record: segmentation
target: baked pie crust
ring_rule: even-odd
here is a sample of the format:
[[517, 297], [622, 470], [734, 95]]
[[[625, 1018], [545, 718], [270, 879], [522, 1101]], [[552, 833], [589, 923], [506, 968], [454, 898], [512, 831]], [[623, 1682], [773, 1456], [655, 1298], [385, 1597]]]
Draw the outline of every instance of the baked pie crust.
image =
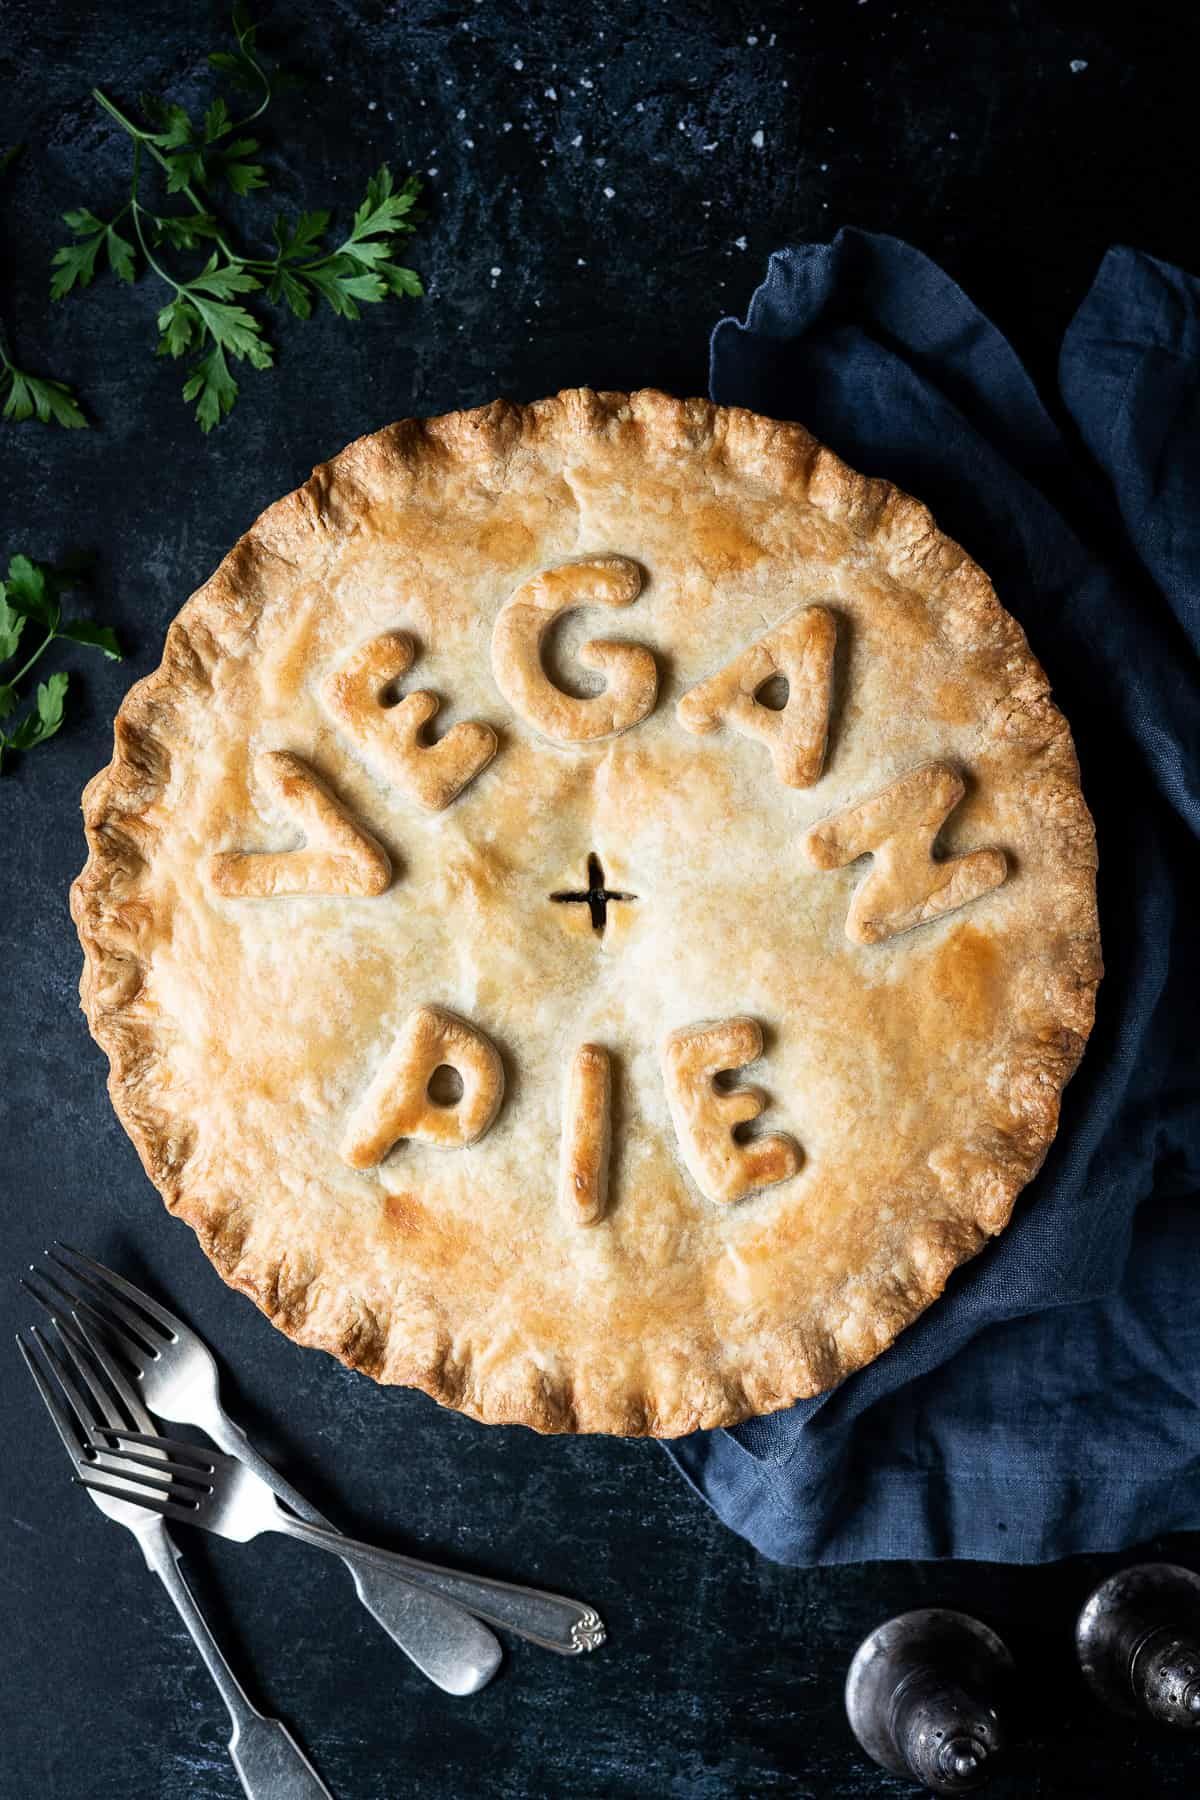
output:
[[1055, 1133], [1061, 1092], [1089, 1036], [1100, 970], [1093, 834], [1069, 731], [1023, 634], [980, 571], [911, 497], [853, 472], [800, 427], [696, 401], [580, 390], [393, 426], [354, 443], [261, 517], [170, 626], [161, 667], [131, 690], [116, 717], [114, 758], [83, 796], [90, 855], [71, 897], [85, 956], [82, 1005], [111, 1062], [110, 1094], [152, 1180], [222, 1273], [294, 1339], [479, 1418], [554, 1430], [670, 1435], [731, 1423], [824, 1390], [880, 1353], [1007, 1219]]

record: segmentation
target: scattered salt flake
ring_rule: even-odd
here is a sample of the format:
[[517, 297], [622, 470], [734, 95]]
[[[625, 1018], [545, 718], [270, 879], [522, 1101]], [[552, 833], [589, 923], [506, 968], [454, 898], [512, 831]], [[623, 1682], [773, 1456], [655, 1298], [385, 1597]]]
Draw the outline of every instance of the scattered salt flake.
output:
[[511, 132], [513, 126], [511, 121], [504, 121], [501, 128], [503, 133]]
[[677, 122], [677, 129], [682, 132], [686, 130], [686, 123], [682, 120]]
[[959, 134], [954, 131], [949, 132], [949, 139], [952, 141], [959, 141]]
[[638, 113], [644, 112], [644, 103], [640, 101], [635, 103], [635, 111], [640, 112]]
[[593, 159], [594, 165], [598, 168], [603, 168], [606, 163], [606, 158], [602, 156]]
[[827, 172], [829, 168], [828, 163], [822, 163], [818, 166], [821, 172]]
[[756, 148], [763, 149], [765, 141], [763, 129], [760, 128], [753, 133], [750, 142]]
[[439, 172], [437, 167], [430, 167], [427, 171], [428, 175], [432, 178], [436, 177]]
[[593, 82], [588, 76], [580, 76], [578, 79], [578, 85], [586, 90], [591, 90], [595, 87]]
[[606, 186], [603, 191], [605, 197], [611, 200], [615, 197], [615, 189]]
[[719, 147], [719, 140], [713, 140], [702, 145], [703, 152], [713, 152]]
[[1082, 59], [1072, 59], [1069, 64], [1070, 71], [1073, 73], [1080, 73], [1085, 71], [1088, 67], [1087, 61]]
[[747, 45], [751, 47], [757, 46], [759, 40], [757, 35], [748, 35], [746, 39]]
[[577, 134], [571, 141], [572, 147], [579, 147], [582, 143], [582, 138], [581, 134]]
[[524, 66], [522, 59], [516, 59], [513, 63], [514, 70], [518, 71], [522, 71]]
[[466, 112], [464, 108], [459, 108], [456, 114], [456, 118], [460, 121], [465, 120]]
[[734, 240], [736, 248], [743, 251], [747, 250], [747, 240], [745, 236], [740, 236]]
[[377, 111], [378, 102], [373, 100], [368, 102], [367, 109], [370, 112]]
[[577, 266], [583, 267], [587, 266], [586, 259], [582, 258], [577, 258]]
[[502, 271], [499, 266], [493, 266], [490, 270], [490, 274], [493, 278], [497, 278], [501, 275]]
[[463, 140], [465, 147], [471, 148], [475, 148], [475, 139], [468, 137]]
[[556, 101], [558, 96], [556, 90], [552, 85], [545, 90], [545, 97], [553, 101]]

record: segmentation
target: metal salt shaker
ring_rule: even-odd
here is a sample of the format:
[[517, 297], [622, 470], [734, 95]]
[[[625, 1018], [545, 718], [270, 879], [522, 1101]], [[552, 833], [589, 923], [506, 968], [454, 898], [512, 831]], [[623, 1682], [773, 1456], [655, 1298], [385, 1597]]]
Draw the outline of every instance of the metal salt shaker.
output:
[[1127, 1716], [1148, 1718], [1181, 1730], [1200, 1730], [1200, 1577], [1179, 1566], [1154, 1562], [1119, 1572], [1100, 1585], [1084, 1605], [1076, 1625], [1076, 1649], [1082, 1672], [1094, 1694], [1109, 1708]]
[[911, 1611], [882, 1624], [866, 1638], [854, 1655], [846, 1680], [845, 1703], [850, 1725], [866, 1754], [891, 1773], [922, 1784], [938, 1795], [965, 1794], [986, 1782], [1007, 1738], [1002, 1718], [1010, 1706], [1014, 1671], [1012, 1659], [1004, 1643], [982, 1623], [967, 1615], [941, 1608]]

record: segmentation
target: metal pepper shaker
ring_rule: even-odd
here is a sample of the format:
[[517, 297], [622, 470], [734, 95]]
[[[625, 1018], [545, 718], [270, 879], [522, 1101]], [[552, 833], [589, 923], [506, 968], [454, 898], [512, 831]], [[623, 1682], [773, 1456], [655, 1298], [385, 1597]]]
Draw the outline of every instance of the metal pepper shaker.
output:
[[1176, 1565], [1152, 1562], [1121, 1571], [1101, 1584], [1085, 1603], [1076, 1625], [1076, 1651], [1085, 1680], [1104, 1705], [1125, 1716], [1144, 1717], [1183, 1730], [1200, 1730], [1200, 1576]]
[[966, 1794], [984, 1783], [1006, 1742], [1004, 1716], [1011, 1703], [1013, 1661], [1004, 1643], [977, 1619], [948, 1609], [925, 1609], [907, 1612], [879, 1626], [859, 1645], [846, 1676], [845, 1703], [850, 1726], [865, 1752], [889, 1772], [922, 1784], [938, 1795]]

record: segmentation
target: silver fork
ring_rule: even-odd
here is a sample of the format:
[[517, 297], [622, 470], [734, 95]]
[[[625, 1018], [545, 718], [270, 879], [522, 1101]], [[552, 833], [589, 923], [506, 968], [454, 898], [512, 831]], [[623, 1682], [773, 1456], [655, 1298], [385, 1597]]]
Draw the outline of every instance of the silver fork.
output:
[[[329, 1792], [281, 1721], [261, 1715], [251, 1703], [225, 1659], [179, 1569], [179, 1554], [161, 1516], [142, 1507], [136, 1486], [116, 1474], [107, 1493], [91, 1492], [91, 1498], [106, 1516], [133, 1532], [149, 1569], [160, 1578], [225, 1703], [232, 1725], [228, 1751], [248, 1800], [333, 1800]], [[78, 1475], [92, 1467], [112, 1468], [117, 1459], [90, 1449], [90, 1437], [96, 1429], [122, 1426], [125, 1420], [90, 1365], [82, 1341], [58, 1319], [53, 1321], [65, 1358], [36, 1327], [30, 1328], [36, 1351], [18, 1336], [17, 1344]], [[124, 1401], [127, 1416], [139, 1429], [153, 1425], [133, 1394]]]
[[[308, 1523], [336, 1533], [329, 1521], [255, 1450], [239, 1425], [226, 1413], [220, 1401], [217, 1364], [205, 1342], [179, 1318], [120, 1275], [71, 1246], [61, 1243], [46, 1253], [60, 1271], [58, 1279], [44, 1271], [32, 1271], [76, 1308], [86, 1309], [135, 1378], [147, 1408], [162, 1419], [199, 1426], [220, 1448], [251, 1470], [291, 1512]], [[591, 1605], [557, 1594], [481, 1576], [468, 1575], [394, 1552], [372, 1554], [387, 1557], [387, 1566], [366, 1566], [345, 1556], [361, 1601], [391, 1635], [399, 1611], [396, 1596], [407, 1582], [451, 1600], [479, 1619], [559, 1654], [574, 1655], [600, 1647], [606, 1636], [602, 1621]], [[67, 1251], [75, 1263], [67, 1262], [60, 1252]]]

